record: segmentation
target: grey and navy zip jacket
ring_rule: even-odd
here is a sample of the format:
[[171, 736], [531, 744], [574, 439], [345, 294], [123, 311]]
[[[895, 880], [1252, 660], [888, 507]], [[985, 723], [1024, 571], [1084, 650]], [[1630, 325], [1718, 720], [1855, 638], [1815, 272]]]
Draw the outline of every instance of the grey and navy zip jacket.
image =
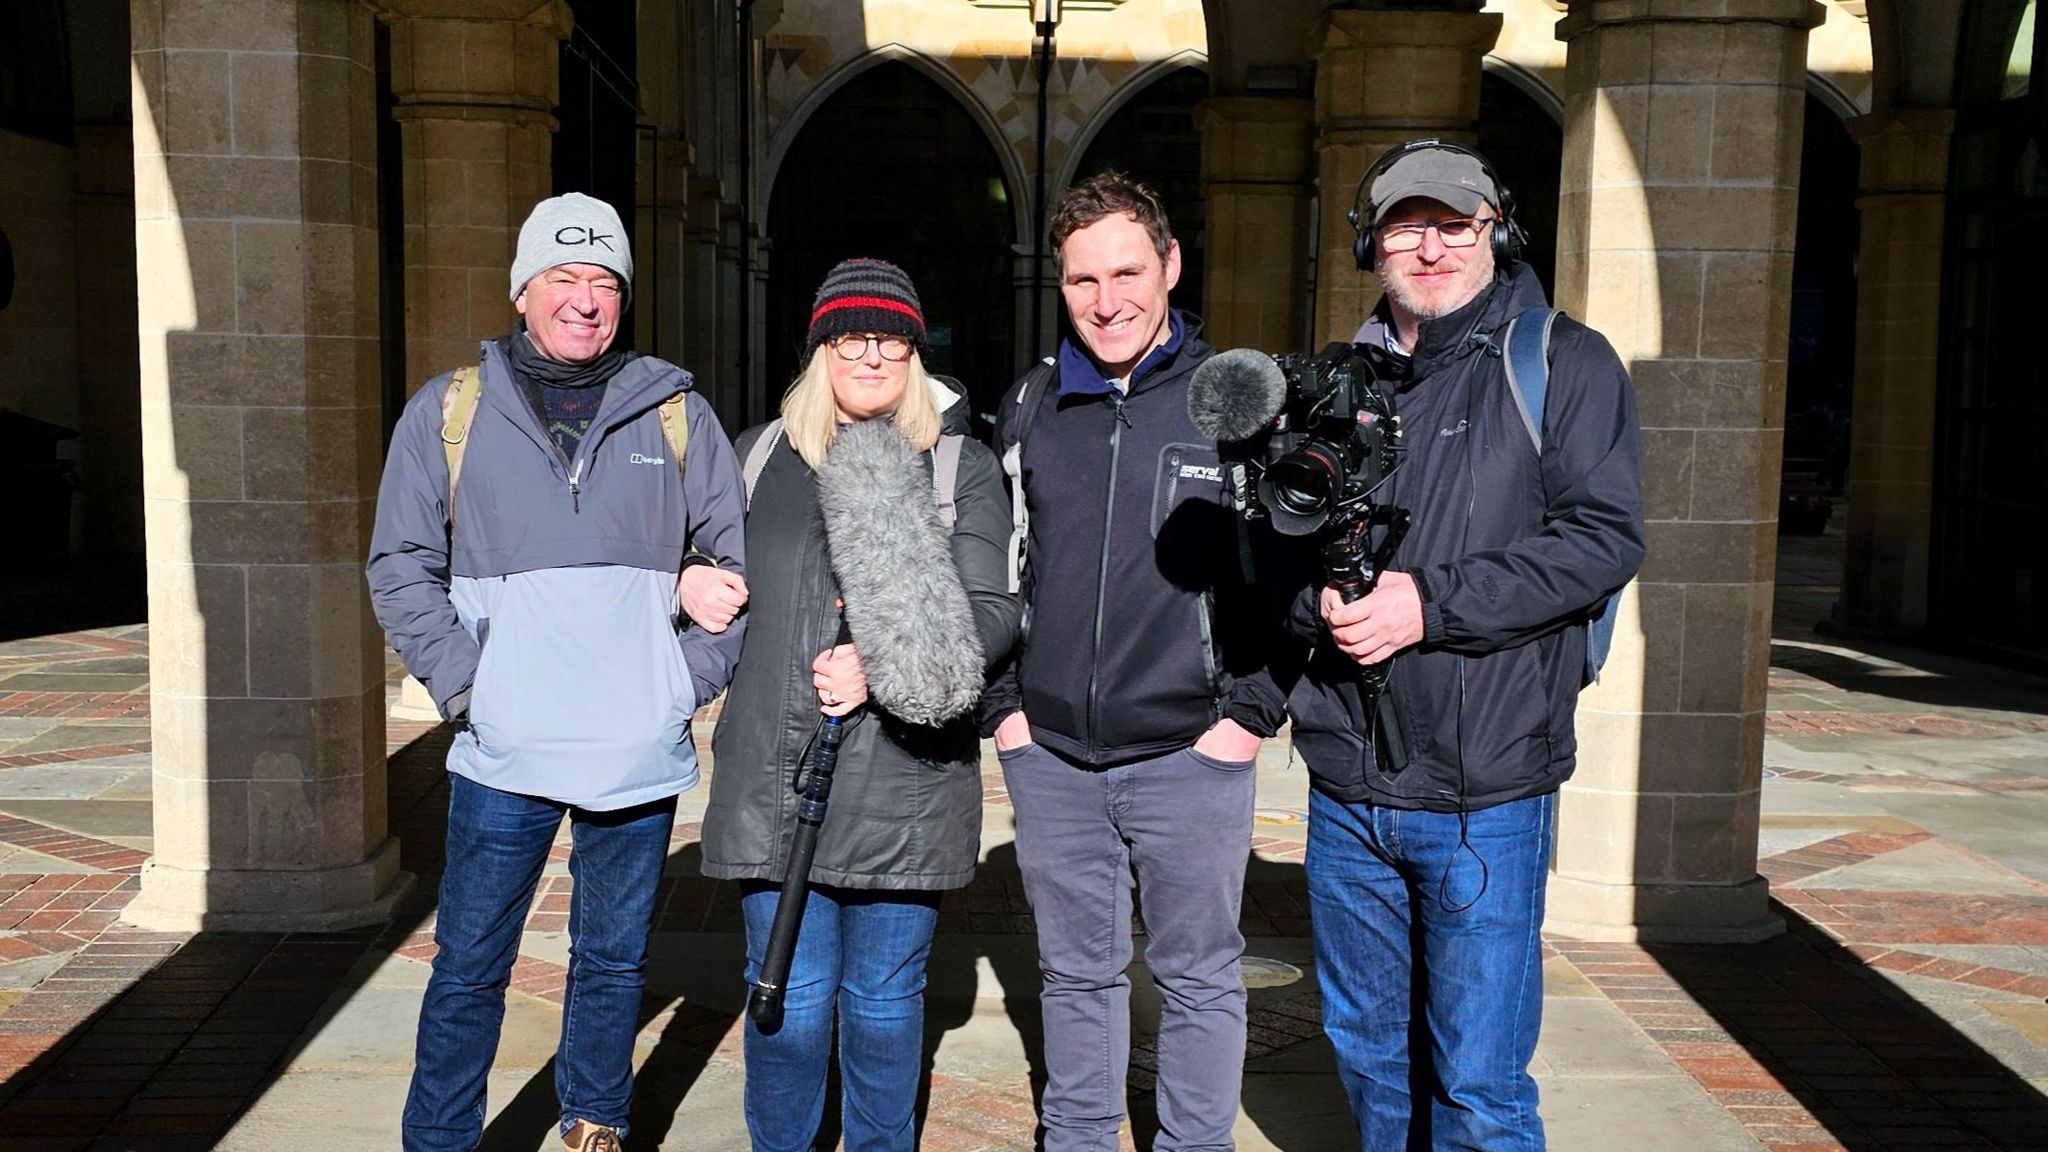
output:
[[[1260, 737], [1272, 736], [1285, 718], [1285, 696], [1266, 666], [1269, 654], [1284, 647], [1279, 612], [1265, 612], [1245, 579], [1237, 517], [1226, 496], [1217, 448], [1189, 419], [1187, 393], [1192, 372], [1215, 351], [1199, 338], [1199, 319], [1176, 311], [1171, 338], [1134, 369], [1127, 393], [1118, 391], [1086, 355], [1069, 341], [1056, 365], [1041, 365], [1011, 389], [999, 409], [997, 451], [1023, 443], [1018, 465], [1029, 516], [1025, 637], [1013, 666], [1000, 672], [983, 696], [986, 728], [1021, 707], [1038, 743], [1074, 761], [1107, 766], [1183, 750], [1226, 715]], [[1019, 404], [1026, 387], [1049, 390], [1038, 403]]]
[[618, 809], [678, 794], [696, 785], [699, 767], [689, 728], [693, 712], [724, 688], [737, 661], [740, 629], [717, 635], [678, 626], [677, 576], [686, 546], [744, 574], [744, 505], [738, 461], [708, 402], [689, 394], [686, 469], [679, 470], [660, 428], [658, 405], [692, 386], [689, 374], [657, 358], [634, 358], [617, 372], [573, 460], [544, 431], [495, 342], [484, 343], [480, 365], [482, 389], [462, 459], [451, 533], [441, 405], [451, 375], [435, 377], [410, 400], [397, 424], [385, 466], [367, 570], [374, 612], [409, 671], [423, 683], [446, 718], [462, 721], [448, 758], [449, 770], [492, 788], [598, 810]]

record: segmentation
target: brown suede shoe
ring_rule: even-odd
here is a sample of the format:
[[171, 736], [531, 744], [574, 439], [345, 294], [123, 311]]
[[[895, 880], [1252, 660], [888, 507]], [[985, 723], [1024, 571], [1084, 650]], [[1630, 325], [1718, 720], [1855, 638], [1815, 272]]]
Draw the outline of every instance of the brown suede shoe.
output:
[[601, 1126], [578, 1118], [562, 1136], [563, 1142], [567, 1152], [621, 1152], [621, 1134], [617, 1128]]

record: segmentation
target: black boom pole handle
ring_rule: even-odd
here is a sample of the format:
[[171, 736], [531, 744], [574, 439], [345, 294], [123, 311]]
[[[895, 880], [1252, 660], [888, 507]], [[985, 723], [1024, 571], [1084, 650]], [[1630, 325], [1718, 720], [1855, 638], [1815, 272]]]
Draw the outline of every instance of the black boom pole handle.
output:
[[761, 966], [748, 994], [747, 1015], [761, 1031], [771, 1032], [780, 1029], [788, 977], [801, 918], [807, 899], [808, 877], [829, 800], [830, 789], [844, 730], [842, 717], [827, 717], [818, 740], [799, 809], [786, 872], [778, 898]]

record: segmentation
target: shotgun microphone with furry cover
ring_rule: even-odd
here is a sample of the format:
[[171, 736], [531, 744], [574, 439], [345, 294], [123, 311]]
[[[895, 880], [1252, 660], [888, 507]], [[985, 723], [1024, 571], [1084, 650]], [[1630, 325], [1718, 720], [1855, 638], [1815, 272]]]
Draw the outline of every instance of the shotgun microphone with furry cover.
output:
[[952, 556], [950, 530], [938, 517], [933, 474], [923, 455], [886, 420], [870, 420], [840, 428], [817, 475], [817, 494], [825, 525], [831, 567], [844, 600], [846, 621], [864, 667], [873, 704], [891, 717], [917, 725], [939, 725], [970, 712], [985, 685], [982, 644], [969, 601]]
[[1245, 441], [1265, 430], [1280, 413], [1288, 397], [1288, 380], [1275, 358], [1252, 349], [1232, 349], [1215, 354], [1196, 369], [1188, 385], [1189, 418], [1204, 435], [1225, 443]]

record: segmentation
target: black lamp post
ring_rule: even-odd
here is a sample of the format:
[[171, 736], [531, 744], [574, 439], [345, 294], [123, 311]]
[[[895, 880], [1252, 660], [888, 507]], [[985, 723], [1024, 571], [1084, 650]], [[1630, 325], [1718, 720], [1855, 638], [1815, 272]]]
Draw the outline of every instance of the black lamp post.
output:
[[1047, 219], [1047, 164], [1049, 79], [1055, 52], [1055, 35], [1062, 16], [1063, 0], [1030, 0], [1030, 13], [1037, 41], [1037, 158], [1035, 178], [1032, 282], [1032, 316], [1031, 339], [1034, 343], [1041, 338], [1044, 293], [1043, 289]]

